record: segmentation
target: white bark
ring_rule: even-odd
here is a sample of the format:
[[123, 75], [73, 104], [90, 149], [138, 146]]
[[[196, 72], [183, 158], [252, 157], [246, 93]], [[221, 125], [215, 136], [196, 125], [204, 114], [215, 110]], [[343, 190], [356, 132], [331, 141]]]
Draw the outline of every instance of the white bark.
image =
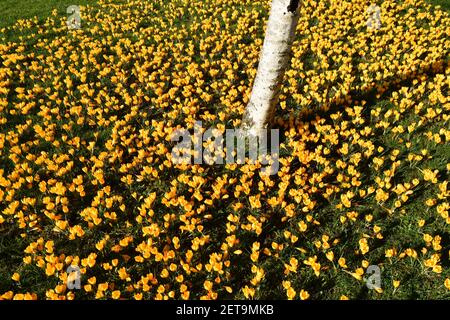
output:
[[278, 100], [285, 71], [290, 61], [291, 48], [299, 18], [299, 0], [272, 0], [272, 4], [259, 64], [250, 99], [245, 111], [243, 122], [243, 127], [252, 134], [256, 135], [272, 121]]

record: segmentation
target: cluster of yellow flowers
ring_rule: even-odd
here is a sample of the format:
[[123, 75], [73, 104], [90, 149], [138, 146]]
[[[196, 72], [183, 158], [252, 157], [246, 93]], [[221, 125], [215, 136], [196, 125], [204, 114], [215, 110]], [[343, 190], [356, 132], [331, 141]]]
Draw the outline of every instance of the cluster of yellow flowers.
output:
[[[203, 121], [204, 127], [233, 128], [239, 125], [255, 75], [270, 4], [269, 0], [186, 0], [124, 1], [101, 0], [96, 7], [82, 7], [82, 29], [69, 31], [56, 11], [43, 23], [28, 19], [0, 32], [15, 32], [20, 40], [0, 42], [0, 295], [1, 299], [170, 299], [287, 298], [291, 299], [411, 297], [418, 294], [448, 297], [450, 288], [449, 143], [449, 15], [420, 1], [384, 1], [380, 4], [382, 23], [380, 30], [368, 30], [366, 0], [303, 1], [291, 65], [286, 74], [277, 120], [283, 134], [280, 149], [280, 170], [275, 176], [263, 176], [255, 165], [174, 165], [171, 160], [171, 133], [180, 128], [193, 128], [196, 119]], [[371, 291], [365, 287], [365, 273], [370, 264], [381, 267], [382, 288]], [[67, 288], [69, 266], [79, 266], [81, 273], [81, 290]]]

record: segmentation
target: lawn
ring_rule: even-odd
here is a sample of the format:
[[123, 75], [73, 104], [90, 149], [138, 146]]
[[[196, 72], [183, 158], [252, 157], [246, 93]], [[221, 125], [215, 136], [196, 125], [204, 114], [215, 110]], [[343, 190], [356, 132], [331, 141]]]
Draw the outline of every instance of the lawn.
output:
[[448, 11], [450, 10], [450, 0], [428, 0], [428, 2], [432, 4], [437, 6], [438, 5], [442, 7], [444, 9]]
[[[111, 0], [77, 2], [82, 6], [82, 29], [69, 31], [65, 25], [67, 1], [8, 1], [1, 1], [0, 50], [0, 299], [450, 299], [450, 219], [449, 215], [450, 129], [448, 13], [421, 1], [382, 1], [383, 27], [372, 31], [366, 26], [366, 0], [304, 1], [291, 63], [284, 80], [276, 122], [281, 134], [279, 173], [269, 177], [260, 174], [260, 164], [223, 165], [174, 164], [172, 133], [201, 119], [204, 128], [215, 127], [222, 130], [239, 126], [256, 70], [269, 8], [269, 0], [222, 0], [220, 8], [211, 0]], [[82, 289], [67, 288], [69, 266], [80, 267]], [[367, 287], [368, 270], [380, 270], [381, 288]], [[440, 1], [442, 8], [449, 9], [449, 1]]]
[[[79, 0], [75, 1], [69, 0], [34, 0], [31, 5], [30, 2], [25, 0], [4, 0], [0, 2], [0, 10], [1, 14], [0, 27], [4, 27], [12, 24], [19, 19], [29, 19], [35, 17], [39, 19], [44, 19], [50, 15], [52, 10], [57, 9], [59, 14], [64, 14], [67, 8], [71, 5], [95, 5], [98, 0]], [[450, 0], [428, 0], [428, 2], [435, 5], [439, 5], [446, 10], [450, 10]]]
[[64, 14], [69, 6], [74, 4], [81, 5], [96, 4], [96, 0], [40, 0], [27, 1], [21, 0], [2, 0], [0, 3], [0, 28], [10, 25], [19, 19], [31, 19], [37, 17], [40, 21], [51, 15], [52, 10], [56, 9], [59, 14]]

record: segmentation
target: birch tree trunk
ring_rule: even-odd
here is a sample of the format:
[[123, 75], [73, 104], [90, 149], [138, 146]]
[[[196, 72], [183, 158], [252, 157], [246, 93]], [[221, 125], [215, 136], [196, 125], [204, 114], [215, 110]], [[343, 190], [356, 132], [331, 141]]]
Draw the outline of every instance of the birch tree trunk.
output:
[[272, 0], [271, 10], [267, 25], [265, 37], [258, 68], [250, 99], [245, 111], [243, 119], [243, 128], [253, 135], [257, 135], [272, 121], [278, 100], [285, 71], [290, 61], [291, 48], [299, 18], [299, 0]]

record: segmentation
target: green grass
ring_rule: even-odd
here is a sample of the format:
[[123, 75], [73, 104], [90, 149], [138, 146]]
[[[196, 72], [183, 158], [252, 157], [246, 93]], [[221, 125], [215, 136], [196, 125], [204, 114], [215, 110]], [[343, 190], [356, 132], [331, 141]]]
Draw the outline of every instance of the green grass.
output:
[[430, 3], [434, 5], [440, 5], [442, 8], [443, 9], [447, 11], [450, 11], [450, 0], [426, 0]]
[[0, 3], [0, 28], [8, 26], [20, 19], [27, 19], [36, 17], [40, 20], [44, 19], [50, 15], [53, 9], [57, 9], [59, 13], [64, 13], [69, 5], [84, 5], [95, 4], [97, 0], [33, 0], [32, 2], [25, 0], [2, 0]]
[[[57, 9], [59, 13], [64, 13], [69, 5], [84, 5], [95, 4], [97, 0], [35, 0], [31, 3], [27, 0], [2, 0], [0, 3], [0, 13], [1, 17], [0, 22], [0, 28], [8, 26], [12, 24], [19, 19], [26, 19], [36, 17], [40, 20], [48, 17], [53, 9]], [[444, 9], [448, 11], [450, 10], [450, 0], [426, 0], [435, 5], [439, 5]]]

